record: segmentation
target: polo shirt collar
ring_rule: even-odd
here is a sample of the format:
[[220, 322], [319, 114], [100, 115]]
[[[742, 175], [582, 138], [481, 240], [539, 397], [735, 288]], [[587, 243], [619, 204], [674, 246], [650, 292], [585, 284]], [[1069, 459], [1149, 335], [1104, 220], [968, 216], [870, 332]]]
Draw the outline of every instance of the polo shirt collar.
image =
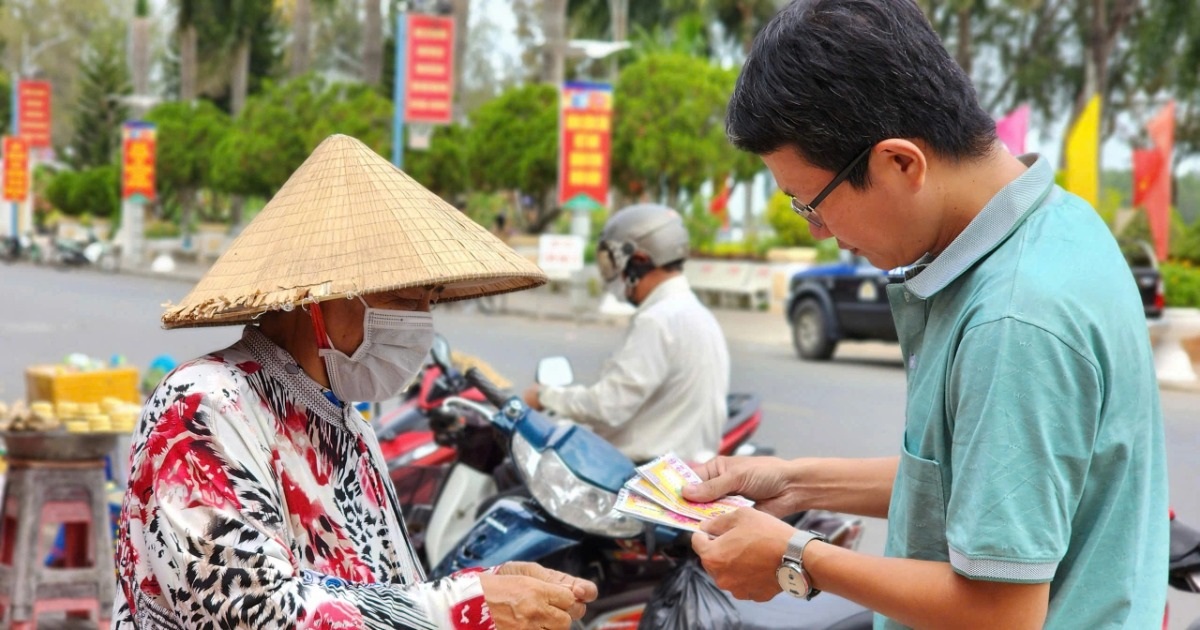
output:
[[1047, 159], [1036, 154], [1028, 154], [1018, 158], [1028, 167], [1026, 171], [999, 191], [942, 253], [935, 258], [928, 255], [919, 260], [906, 274], [905, 288], [920, 299], [927, 299], [947, 286], [1003, 242], [1041, 203], [1054, 186], [1054, 173]]

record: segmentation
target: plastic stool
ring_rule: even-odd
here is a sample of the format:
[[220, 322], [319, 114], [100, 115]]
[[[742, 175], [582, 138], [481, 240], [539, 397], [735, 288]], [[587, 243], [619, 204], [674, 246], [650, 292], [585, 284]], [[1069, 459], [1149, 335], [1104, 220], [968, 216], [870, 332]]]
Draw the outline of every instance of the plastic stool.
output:
[[[53, 461], [11, 460], [0, 526], [0, 623], [14, 630], [33, 630], [41, 613], [64, 610], [71, 617], [92, 617], [100, 628], [108, 628], [116, 585], [103, 459], [84, 461]], [[42, 536], [44, 528], [59, 524], [65, 527], [65, 550], [61, 567], [41, 566], [44, 555]]]

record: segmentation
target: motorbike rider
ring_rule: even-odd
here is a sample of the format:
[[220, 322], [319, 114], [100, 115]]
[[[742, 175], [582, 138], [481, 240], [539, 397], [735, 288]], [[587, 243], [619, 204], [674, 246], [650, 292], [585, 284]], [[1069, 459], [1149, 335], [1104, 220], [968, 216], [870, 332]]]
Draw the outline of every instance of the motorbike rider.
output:
[[644, 462], [670, 451], [689, 460], [704, 460], [716, 454], [727, 411], [730, 365], [726, 340], [717, 320], [693, 293], [682, 270], [689, 248], [688, 233], [678, 212], [659, 204], [636, 204], [613, 214], [604, 227], [597, 247], [596, 262], [609, 291], [637, 307], [621, 347], [604, 362], [599, 380], [593, 384], [556, 387], [533, 385], [525, 392], [526, 403], [535, 409], [551, 411], [591, 428], [636, 462]]

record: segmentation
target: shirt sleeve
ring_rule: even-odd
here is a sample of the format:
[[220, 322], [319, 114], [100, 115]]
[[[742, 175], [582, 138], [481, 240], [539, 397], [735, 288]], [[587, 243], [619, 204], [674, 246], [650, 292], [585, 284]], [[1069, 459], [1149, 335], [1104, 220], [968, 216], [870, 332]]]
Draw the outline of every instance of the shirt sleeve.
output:
[[540, 401], [545, 408], [580, 423], [599, 428], [617, 428], [628, 422], [652, 395], [657, 392], [669, 373], [668, 343], [661, 323], [648, 317], [635, 317], [621, 347], [603, 364], [599, 380], [591, 386], [545, 387], [540, 390]]
[[947, 536], [951, 564], [958, 573], [971, 578], [1022, 583], [1051, 582], [1071, 540], [1073, 515], [1082, 495], [1091, 460], [1100, 416], [1103, 384], [1095, 364], [1046, 329], [1007, 317], [967, 330], [953, 359], [947, 392], [952, 434], [952, 482], [947, 511]]
[[333, 628], [494, 629], [477, 574], [466, 573], [434, 582], [410, 584], [356, 582], [301, 568], [282, 533], [286, 507], [281, 494], [289, 491], [273, 471], [267, 439], [238, 411], [241, 407], [213, 392], [180, 395], [156, 423], [133, 482], [145, 493], [143, 504], [151, 507], [142, 526], [152, 574], [139, 577], [138, 587], [162, 593], [183, 627], [246, 628]]

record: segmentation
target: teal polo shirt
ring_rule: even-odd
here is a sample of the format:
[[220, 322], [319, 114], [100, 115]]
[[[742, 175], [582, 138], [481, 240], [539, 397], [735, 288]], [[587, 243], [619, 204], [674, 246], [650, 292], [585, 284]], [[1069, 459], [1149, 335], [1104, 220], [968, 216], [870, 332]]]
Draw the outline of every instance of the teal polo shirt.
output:
[[[957, 573], [972, 579], [1020, 583], [1051, 583], [1046, 629], [1159, 628], [1165, 607], [1168, 545], [1168, 502], [1162, 415], [1143, 307], [1130, 270], [1107, 226], [1086, 202], [1056, 186], [1046, 158], [1026, 156], [1027, 171], [1000, 191], [941, 255], [910, 268], [905, 282], [887, 288], [908, 376], [905, 437], [889, 510], [887, 556], [949, 562]], [[899, 628], [898, 623], [879, 617], [876, 628]]]

